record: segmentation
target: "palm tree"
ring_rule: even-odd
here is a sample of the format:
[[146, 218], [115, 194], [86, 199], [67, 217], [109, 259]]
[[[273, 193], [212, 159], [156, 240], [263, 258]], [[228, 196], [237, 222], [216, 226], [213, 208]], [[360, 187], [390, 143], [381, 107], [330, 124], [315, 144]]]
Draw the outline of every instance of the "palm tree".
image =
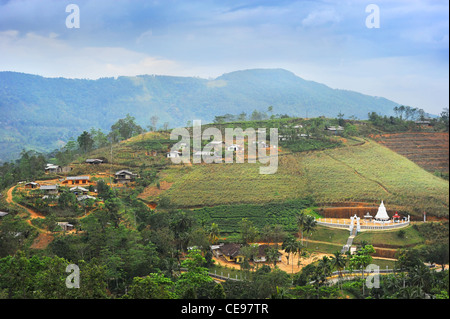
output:
[[321, 282], [325, 281], [327, 277], [329, 277], [331, 273], [331, 268], [332, 264], [330, 259], [326, 256], [322, 256], [324, 257], [319, 261], [318, 266], [318, 267], [320, 270], [321, 278]]
[[303, 246], [303, 228], [305, 224], [307, 216], [307, 215], [304, 214], [306, 213], [300, 212], [298, 216], [297, 214], [297, 225], [299, 229], [301, 232], [301, 242]]
[[274, 268], [276, 268], [276, 264], [278, 260], [280, 254], [277, 249], [272, 247], [273, 248], [269, 248], [266, 252], [266, 256], [268, 261], [274, 264]]
[[[333, 257], [332, 258], [332, 266], [338, 271], [339, 277], [339, 282], [341, 282], [342, 276], [342, 271], [345, 267], [346, 263], [346, 259], [344, 255], [340, 252], [335, 252]], [[342, 283], [341, 285], [341, 290], [342, 288]]]
[[217, 241], [220, 235], [220, 230], [217, 224], [216, 223], [212, 223], [212, 224], [208, 231], [208, 237], [210, 244], [215, 244]]
[[409, 275], [410, 275], [412, 285], [421, 287], [422, 288], [426, 291], [428, 290], [431, 285], [432, 278], [430, 269], [424, 265], [416, 265], [412, 270]]
[[300, 266], [300, 258], [302, 254], [303, 246], [301, 242], [296, 241], [296, 249], [295, 254], [299, 255], [298, 256], [298, 266]]
[[317, 223], [314, 218], [315, 217], [309, 216], [307, 216], [306, 219], [305, 223], [304, 221], [303, 231], [307, 233], [305, 234], [311, 233], [316, 230]]
[[[297, 243], [294, 237], [292, 236], [288, 236], [290, 237], [286, 238], [282, 245], [282, 249], [288, 254], [287, 259], [287, 263], [289, 266], [289, 257], [292, 253], [292, 255], [296, 252], [297, 248]], [[291, 260], [292, 266], [292, 274], [293, 272], [293, 263], [294, 265], [293, 259], [293, 255]]]

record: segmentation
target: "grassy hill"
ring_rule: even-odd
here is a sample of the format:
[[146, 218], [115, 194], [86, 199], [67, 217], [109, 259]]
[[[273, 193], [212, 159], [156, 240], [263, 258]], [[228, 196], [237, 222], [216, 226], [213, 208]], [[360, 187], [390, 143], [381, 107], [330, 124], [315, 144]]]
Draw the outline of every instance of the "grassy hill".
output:
[[368, 140], [364, 145], [343, 147], [329, 150], [285, 155], [280, 156], [278, 172], [272, 175], [259, 175], [257, 164], [230, 164], [196, 165], [186, 168], [171, 168], [168, 180], [174, 184], [160, 196], [176, 207], [190, 207], [239, 204], [246, 203], [269, 203], [312, 196], [318, 205], [346, 201], [379, 202], [383, 199], [387, 205], [401, 205], [404, 211], [412, 215], [420, 216], [425, 209], [429, 215], [448, 216], [449, 186], [447, 182], [425, 171], [415, 164], [402, 156], [372, 141]]
[[[448, 182], [426, 171], [416, 164], [404, 157], [370, 139], [359, 139], [361, 143], [347, 142], [332, 149], [294, 153], [283, 149], [279, 156], [278, 173], [271, 175], [259, 175], [259, 164], [207, 164], [175, 165], [165, 157], [165, 153], [173, 143], [162, 133], [147, 133], [114, 146], [112, 170], [126, 168], [134, 170], [143, 175], [155, 172], [156, 178], [142, 188], [140, 198], [147, 202], [161, 203], [168, 207], [188, 209], [226, 205], [230, 206], [247, 204], [258, 205], [272, 203], [282, 203], [293, 200], [312, 198], [317, 206], [325, 206], [331, 203], [354, 202], [368, 202], [377, 206], [382, 199], [388, 209], [395, 208], [420, 220], [424, 210], [428, 216], [448, 217], [449, 205], [449, 186]], [[103, 149], [88, 155], [110, 157], [110, 149]], [[157, 156], [150, 156], [151, 148], [158, 148]], [[89, 166], [81, 164], [78, 172]], [[109, 163], [102, 168], [109, 171]]]

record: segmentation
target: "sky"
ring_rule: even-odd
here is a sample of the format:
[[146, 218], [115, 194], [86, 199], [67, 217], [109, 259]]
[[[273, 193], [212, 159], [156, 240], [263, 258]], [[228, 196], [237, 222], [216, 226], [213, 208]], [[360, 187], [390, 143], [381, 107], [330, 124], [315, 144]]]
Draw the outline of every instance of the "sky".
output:
[[[333, 88], [351, 90], [374, 96], [382, 96], [400, 104], [421, 108], [436, 115], [449, 106], [449, 2], [445, 0], [376, 0], [320, 1], [254, 0], [242, 1], [220, 0], [204, 0], [200, 1], [182, 0], [141, 1], [137, 0], [0, 0], [0, 71], [14, 71], [52, 77], [83, 78], [94, 79], [98, 78], [150, 74], [215, 78], [225, 73], [252, 68], [284, 68], [307, 80], [323, 83]], [[65, 9], [72, 3], [78, 7], [79, 27], [68, 28], [76, 21], [73, 11]], [[369, 9], [372, 4], [378, 8], [378, 13]], [[379, 25], [370, 28], [378, 16]]]

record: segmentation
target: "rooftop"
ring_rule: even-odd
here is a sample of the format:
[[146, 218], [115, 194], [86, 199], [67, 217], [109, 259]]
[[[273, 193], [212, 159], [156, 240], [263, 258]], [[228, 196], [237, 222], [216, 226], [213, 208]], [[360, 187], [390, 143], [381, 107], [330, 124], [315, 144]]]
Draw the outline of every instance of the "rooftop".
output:
[[89, 180], [90, 178], [90, 176], [74, 176], [70, 177], [66, 177], [66, 180]]

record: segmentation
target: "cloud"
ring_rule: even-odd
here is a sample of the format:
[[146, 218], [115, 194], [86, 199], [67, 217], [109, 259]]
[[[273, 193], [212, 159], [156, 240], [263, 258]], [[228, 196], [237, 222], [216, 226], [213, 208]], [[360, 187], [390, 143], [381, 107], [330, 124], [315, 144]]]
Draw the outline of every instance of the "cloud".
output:
[[[0, 69], [53, 76], [93, 78], [144, 73], [210, 77], [239, 69], [284, 67], [303, 77], [344, 89], [363, 91], [373, 95], [384, 96], [398, 100], [403, 96], [422, 105], [440, 108], [448, 102], [448, 90], [438, 83], [448, 83], [448, 2], [427, 0], [378, 0], [374, 2], [380, 7], [381, 29], [366, 29], [365, 22], [367, 15], [365, 8], [368, 3], [357, 0], [336, 1], [328, 0], [246, 0], [238, 4], [233, 0], [178, 0], [164, 1], [94, 0], [77, 0], [81, 17], [81, 28], [76, 30], [65, 28], [65, 6], [72, 1], [32, 0], [0, 1]], [[420, 89], [420, 82], [425, 89], [436, 85], [436, 90]], [[400, 84], [402, 95], [394, 90]]]
[[26, 73], [32, 73], [50, 77], [88, 78], [111, 77], [144, 74], [165, 74], [167, 70], [171, 74], [177, 66], [175, 62], [167, 59], [150, 56], [144, 53], [134, 51], [120, 47], [94, 47], [90, 46], [82, 47], [75, 46], [66, 41], [59, 39], [57, 34], [53, 33], [44, 36], [29, 32], [23, 35], [17, 30], [0, 31], [0, 43], [2, 47], [2, 64], [15, 66], [13, 70]]
[[302, 25], [306, 27], [315, 27], [324, 25], [329, 24], [333, 24], [337, 23], [341, 21], [341, 19], [337, 12], [333, 9], [326, 9], [318, 11], [314, 11], [308, 14], [306, 18], [302, 20]]

